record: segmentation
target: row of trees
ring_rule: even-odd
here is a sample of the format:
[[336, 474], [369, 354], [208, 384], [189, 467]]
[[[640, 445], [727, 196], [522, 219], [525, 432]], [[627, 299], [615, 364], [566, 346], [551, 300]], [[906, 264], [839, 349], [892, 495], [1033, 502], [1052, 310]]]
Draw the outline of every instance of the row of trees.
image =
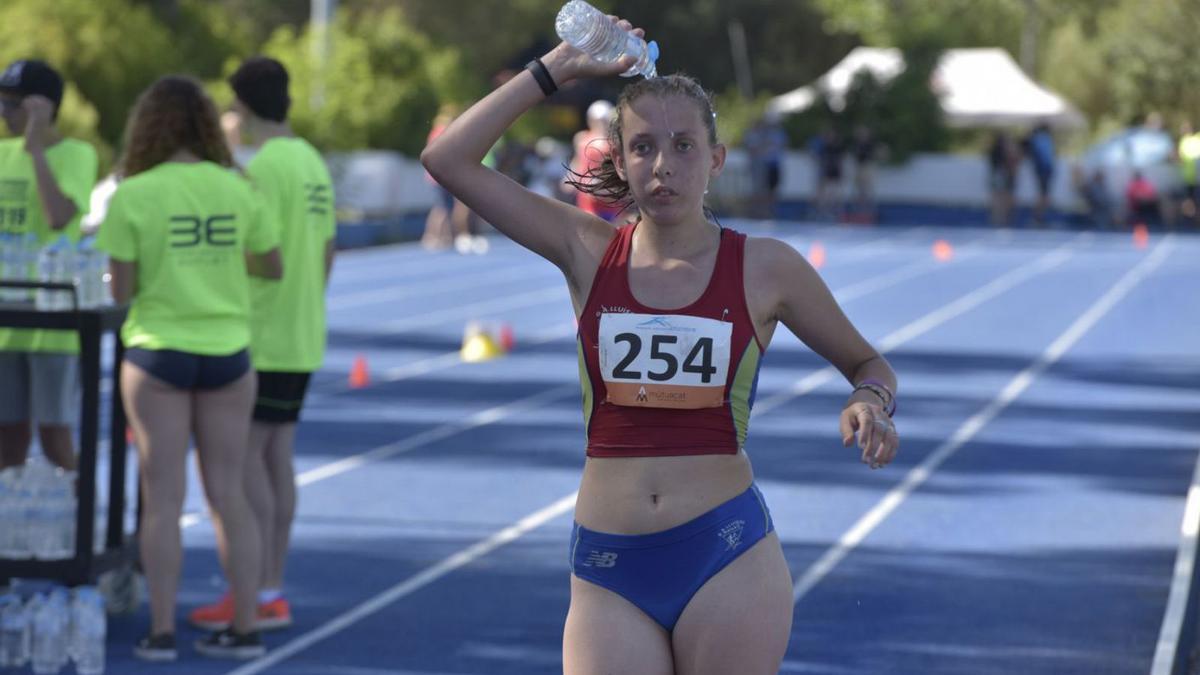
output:
[[[389, 148], [412, 154], [418, 152], [439, 105], [467, 103], [488, 91], [498, 71], [519, 68], [529, 56], [554, 44], [553, 19], [561, 0], [342, 0], [328, 35], [329, 59], [322, 66], [313, 28], [308, 25], [310, 0], [7, 0], [0, 4], [0, 60], [37, 55], [59, 66], [71, 82], [61, 117], [66, 128], [110, 151], [119, 145], [126, 113], [139, 92], [162, 73], [186, 71], [210, 83], [219, 103], [231, 96], [222, 80], [243, 56], [262, 51], [283, 60], [294, 74], [294, 124], [324, 149]], [[947, 144], [922, 78], [940, 48], [964, 46], [1003, 46], [1023, 60], [1035, 76], [1077, 104], [1099, 133], [1156, 109], [1169, 121], [1200, 120], [1200, 64], [1194, 38], [1200, 31], [1200, 0], [799, 0], [782, 4], [768, 0], [594, 0], [599, 7], [631, 18], [664, 46], [659, 72], [688, 71], [717, 93], [724, 139], [736, 143], [770, 96], [810, 82], [857, 44], [894, 45], [903, 48], [916, 68], [887, 88], [866, 82], [851, 113], [912, 150], [933, 149]], [[522, 133], [569, 135], [577, 116], [542, 113], [523, 127]], [[602, 83], [600, 93], [614, 97], [620, 82]]]

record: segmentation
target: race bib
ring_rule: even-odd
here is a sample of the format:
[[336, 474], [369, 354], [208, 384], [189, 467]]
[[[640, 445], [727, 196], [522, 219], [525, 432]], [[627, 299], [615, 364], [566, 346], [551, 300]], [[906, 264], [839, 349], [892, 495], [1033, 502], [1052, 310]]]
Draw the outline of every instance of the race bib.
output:
[[724, 392], [730, 360], [732, 323], [691, 316], [624, 313], [603, 313], [600, 318], [599, 335], [599, 366], [607, 391], [607, 401], [617, 405], [685, 409], [717, 407], [724, 405]]

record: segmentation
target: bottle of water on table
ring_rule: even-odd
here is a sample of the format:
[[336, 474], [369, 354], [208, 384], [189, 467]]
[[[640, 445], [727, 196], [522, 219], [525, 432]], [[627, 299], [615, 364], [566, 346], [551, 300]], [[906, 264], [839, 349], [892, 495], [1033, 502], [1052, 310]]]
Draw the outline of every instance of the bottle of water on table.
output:
[[610, 63], [629, 55], [634, 56], [637, 60], [633, 67], [621, 74], [623, 78], [639, 75], [649, 78], [657, 75], [655, 64], [659, 54], [658, 44], [652, 41], [648, 44], [642, 39], [619, 27], [602, 12], [583, 0], [569, 0], [560, 10], [556, 19], [556, 31], [560, 38], [601, 62]]

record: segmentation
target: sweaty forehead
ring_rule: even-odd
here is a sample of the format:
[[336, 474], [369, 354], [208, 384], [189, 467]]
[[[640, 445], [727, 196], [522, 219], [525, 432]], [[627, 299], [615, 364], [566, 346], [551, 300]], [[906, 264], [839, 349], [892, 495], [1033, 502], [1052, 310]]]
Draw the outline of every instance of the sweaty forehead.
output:
[[686, 133], [701, 136], [707, 136], [707, 129], [703, 122], [700, 107], [694, 100], [682, 95], [645, 95], [629, 103], [622, 118], [622, 130], [625, 136], [631, 136], [635, 134], [668, 135]]

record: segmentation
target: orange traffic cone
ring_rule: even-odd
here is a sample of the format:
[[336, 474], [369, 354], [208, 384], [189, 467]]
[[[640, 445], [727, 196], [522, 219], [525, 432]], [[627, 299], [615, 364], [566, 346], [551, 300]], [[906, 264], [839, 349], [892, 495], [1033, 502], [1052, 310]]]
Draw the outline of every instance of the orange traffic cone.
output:
[[810, 264], [812, 265], [814, 269], [820, 269], [824, 266], [826, 259], [826, 254], [825, 249], [820, 242], [814, 242], [810, 247], [808, 256]]
[[953, 248], [950, 243], [943, 239], [939, 239], [934, 244], [932, 250], [934, 258], [939, 261], [944, 262], [951, 260], [953, 257]]
[[1149, 234], [1146, 225], [1139, 223], [1134, 226], [1133, 231], [1133, 242], [1135, 247], [1140, 249], [1146, 247], [1149, 242]]
[[349, 386], [354, 389], [366, 387], [369, 383], [369, 372], [365, 356], [360, 354], [355, 357], [349, 376]]
[[513, 349], [515, 342], [514, 332], [511, 325], [507, 323], [503, 323], [498, 330], [498, 338], [500, 346], [506, 353]]

